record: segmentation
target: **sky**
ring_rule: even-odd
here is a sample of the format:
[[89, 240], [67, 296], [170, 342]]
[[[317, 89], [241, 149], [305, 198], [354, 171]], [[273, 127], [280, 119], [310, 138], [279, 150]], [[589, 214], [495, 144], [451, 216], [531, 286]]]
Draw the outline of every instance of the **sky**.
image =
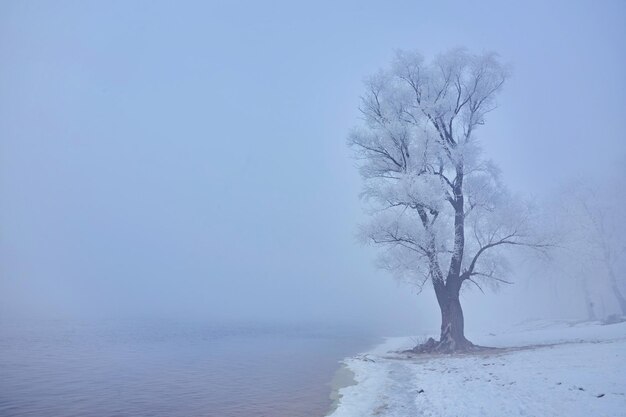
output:
[[[59, 317], [190, 317], [210, 320], [343, 321], [412, 328], [435, 324], [439, 315], [430, 294], [415, 295], [415, 289], [399, 284], [375, 266], [375, 249], [362, 246], [356, 238], [358, 224], [365, 219], [359, 197], [361, 183], [345, 139], [351, 127], [359, 123], [358, 105], [365, 78], [390, 62], [396, 49], [418, 50], [427, 57], [461, 45], [474, 52], [495, 51], [514, 69], [495, 110], [478, 133], [487, 155], [502, 167], [504, 181], [517, 193], [542, 196], [571, 176], [596, 175], [625, 155], [624, 132], [626, 128], [626, 1], [501, 2], [347, 1], [286, 2], [200, 1], [137, 1], [3, 1], [0, 9], [0, 315]], [[502, 303], [495, 294], [482, 295], [466, 307], [477, 317], [489, 318], [488, 309], [477, 308]]]

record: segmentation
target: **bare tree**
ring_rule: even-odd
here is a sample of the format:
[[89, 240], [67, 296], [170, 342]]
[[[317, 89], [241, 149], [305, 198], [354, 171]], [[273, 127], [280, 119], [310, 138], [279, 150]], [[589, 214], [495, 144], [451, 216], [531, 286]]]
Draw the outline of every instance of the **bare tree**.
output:
[[483, 289], [483, 284], [507, 283], [505, 248], [517, 246], [541, 246], [531, 242], [529, 227], [530, 210], [509, 194], [501, 182], [495, 165], [481, 157], [481, 149], [474, 132], [484, 123], [486, 114], [495, 109], [495, 98], [507, 78], [507, 71], [494, 54], [471, 55], [463, 49], [454, 49], [427, 62], [417, 53], [398, 52], [391, 68], [380, 72], [368, 80], [360, 109], [364, 122], [349, 135], [348, 143], [355, 151], [364, 184], [363, 196], [370, 205], [372, 221], [362, 229], [365, 239], [384, 247], [380, 260], [381, 266], [421, 287], [428, 281], [432, 283], [441, 313], [441, 335], [433, 349], [446, 352], [467, 350], [474, 346], [464, 336], [464, 318], [459, 296], [461, 289], [466, 282]]

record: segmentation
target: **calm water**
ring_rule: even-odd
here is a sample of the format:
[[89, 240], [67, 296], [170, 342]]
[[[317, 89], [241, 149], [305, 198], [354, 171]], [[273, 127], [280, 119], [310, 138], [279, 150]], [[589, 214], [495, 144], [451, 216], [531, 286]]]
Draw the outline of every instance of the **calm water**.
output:
[[319, 326], [287, 326], [277, 327], [253, 325], [222, 326], [173, 322], [119, 322], [77, 323], [51, 321], [47, 322], [0, 323], [0, 416], [135, 416], [308, 417], [323, 416], [329, 409], [329, 384], [341, 358], [364, 349], [376, 339], [344, 328]]

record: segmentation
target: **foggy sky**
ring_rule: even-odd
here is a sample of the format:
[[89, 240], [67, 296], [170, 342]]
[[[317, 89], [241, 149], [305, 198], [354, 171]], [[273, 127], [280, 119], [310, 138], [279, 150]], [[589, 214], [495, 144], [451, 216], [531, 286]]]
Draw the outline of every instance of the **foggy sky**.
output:
[[[390, 1], [311, 2], [7, 1], [0, 3], [0, 309], [1, 315], [194, 317], [210, 319], [327, 320], [339, 317], [348, 321], [375, 322], [399, 321], [409, 326], [437, 321], [431, 293], [416, 297], [374, 265], [374, 249], [360, 246], [355, 237], [358, 223], [364, 219], [359, 200], [360, 180], [344, 138], [357, 121], [363, 79], [390, 61], [395, 48], [416, 49], [428, 57], [452, 47], [466, 46], [472, 51], [495, 50], [513, 66], [513, 75], [499, 98], [499, 105], [478, 133], [487, 154], [501, 166], [506, 183], [517, 192], [542, 195], [570, 176], [593, 174], [615, 164], [626, 151], [624, 143], [626, 96], [626, 5], [623, 1], [577, 2], [452, 2]], [[487, 294], [479, 304], [498, 303], [496, 295]]]

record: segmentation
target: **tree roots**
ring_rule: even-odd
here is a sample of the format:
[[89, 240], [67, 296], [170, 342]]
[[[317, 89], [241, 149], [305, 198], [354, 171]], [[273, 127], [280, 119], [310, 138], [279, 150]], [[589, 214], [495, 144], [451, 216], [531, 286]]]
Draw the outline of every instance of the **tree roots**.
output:
[[426, 342], [418, 345], [411, 349], [404, 351], [404, 353], [423, 354], [442, 354], [465, 353], [471, 353], [484, 350], [491, 349], [491, 348], [476, 345], [465, 339], [462, 341], [455, 341], [451, 338], [447, 338], [437, 341], [430, 337]]

